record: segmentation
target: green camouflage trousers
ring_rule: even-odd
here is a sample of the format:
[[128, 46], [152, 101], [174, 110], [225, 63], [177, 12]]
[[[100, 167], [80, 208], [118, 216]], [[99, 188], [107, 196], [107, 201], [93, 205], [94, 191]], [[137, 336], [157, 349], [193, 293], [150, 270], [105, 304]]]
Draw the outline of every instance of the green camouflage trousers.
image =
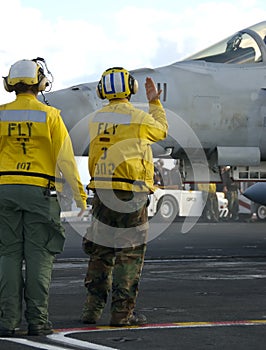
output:
[[[107, 190], [100, 194], [100, 198], [96, 194], [93, 201], [92, 220], [92, 225], [87, 231], [86, 238], [83, 239], [83, 248], [86, 253], [90, 255], [85, 283], [88, 292], [86, 301], [83, 310], [83, 318], [87, 318], [95, 320], [99, 319], [106, 303], [110, 291], [112, 291], [111, 309], [112, 319], [113, 322], [118, 322], [131, 316], [135, 307], [141, 273], [143, 267], [147, 236], [148, 227], [147, 208], [147, 194], [135, 194], [125, 191], [115, 191], [116, 196], [119, 198], [120, 203], [111, 198]], [[122, 208], [118, 207], [122, 202]], [[125, 212], [120, 212], [116, 210], [122, 210]]]
[[231, 191], [227, 191], [225, 196], [228, 200], [228, 204], [229, 216], [230, 217], [233, 219], [235, 219], [238, 217], [239, 209], [238, 191], [237, 190], [233, 191], [235, 190]]

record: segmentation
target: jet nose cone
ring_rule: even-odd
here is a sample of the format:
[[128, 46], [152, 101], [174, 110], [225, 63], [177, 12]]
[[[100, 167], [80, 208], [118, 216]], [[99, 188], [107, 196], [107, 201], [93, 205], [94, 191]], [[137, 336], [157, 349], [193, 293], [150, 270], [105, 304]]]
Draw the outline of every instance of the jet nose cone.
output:
[[266, 205], [266, 183], [262, 182], [259, 182], [249, 187], [243, 194], [246, 197], [252, 201], [263, 205]]

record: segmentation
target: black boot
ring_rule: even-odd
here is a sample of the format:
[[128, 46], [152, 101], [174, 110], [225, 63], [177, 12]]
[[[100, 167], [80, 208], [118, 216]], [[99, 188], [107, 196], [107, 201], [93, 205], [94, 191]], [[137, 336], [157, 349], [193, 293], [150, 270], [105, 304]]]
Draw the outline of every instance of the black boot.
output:
[[30, 324], [28, 328], [28, 335], [32, 336], [47, 335], [51, 334], [53, 333], [52, 324], [49, 320], [47, 323], [41, 324]]

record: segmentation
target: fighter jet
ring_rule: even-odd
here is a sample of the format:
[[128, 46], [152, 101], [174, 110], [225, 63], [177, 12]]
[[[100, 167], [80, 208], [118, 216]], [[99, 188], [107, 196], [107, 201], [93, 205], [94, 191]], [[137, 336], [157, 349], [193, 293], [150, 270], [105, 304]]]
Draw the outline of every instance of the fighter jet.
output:
[[[169, 127], [168, 137], [163, 141], [153, 145], [154, 157], [179, 159], [183, 175], [186, 181], [195, 181], [195, 172], [198, 180], [204, 181], [207, 175], [209, 181], [220, 181], [220, 166], [229, 165], [233, 169], [232, 174], [236, 180], [245, 181], [266, 181], [266, 26], [266, 21], [254, 25], [240, 31], [202, 51], [182, 60], [169, 65], [156, 68], [143, 68], [129, 71], [138, 80], [139, 90], [136, 95], [132, 95], [131, 102], [141, 108], [148, 108], [144, 86], [146, 77], [150, 75], [162, 91], [161, 101], [166, 110]], [[106, 102], [99, 99], [96, 94], [97, 81], [77, 85], [61, 90], [48, 93], [44, 95], [50, 104], [61, 109], [63, 118], [72, 138], [75, 155], [87, 155], [89, 146], [88, 125], [89, 115], [102, 106]]]

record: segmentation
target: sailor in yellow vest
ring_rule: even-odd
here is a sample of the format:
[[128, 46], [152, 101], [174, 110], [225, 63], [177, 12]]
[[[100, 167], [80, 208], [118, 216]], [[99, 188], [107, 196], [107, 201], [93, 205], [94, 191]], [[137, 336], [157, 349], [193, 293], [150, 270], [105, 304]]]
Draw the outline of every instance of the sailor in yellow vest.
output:
[[[81, 209], [80, 216], [86, 207], [86, 194], [81, 183], [76, 165], [71, 142], [68, 133], [60, 115], [60, 111], [39, 101], [37, 97], [38, 93], [43, 91], [52, 83], [48, 80], [49, 72], [43, 59], [39, 58], [35, 60], [21, 60], [12, 65], [8, 76], [4, 78], [4, 88], [10, 92], [15, 91], [16, 95], [15, 101], [0, 106], [0, 336], [13, 336], [15, 328], [19, 327], [21, 321], [23, 296], [26, 304], [25, 315], [28, 326], [28, 335], [39, 335], [52, 333], [52, 325], [48, 318], [48, 299], [52, 268], [55, 255], [62, 251], [65, 239], [64, 230], [60, 222], [60, 207], [57, 196], [57, 183], [62, 186], [63, 178], [70, 184], [77, 206]], [[25, 261], [25, 279], [23, 281], [22, 266]]]
[[209, 221], [215, 222], [219, 222], [219, 207], [218, 200], [216, 192], [216, 184], [214, 183], [198, 183], [197, 186], [198, 190], [202, 191], [203, 202], [204, 201], [205, 202], [205, 206], [203, 212], [204, 217]]
[[85, 284], [88, 294], [83, 310], [82, 319], [83, 323], [96, 323], [100, 318], [107, 300], [108, 293], [112, 290], [111, 313], [110, 326], [126, 326], [146, 323], [146, 316], [134, 313], [138, 289], [146, 249], [148, 222], [147, 215], [147, 204], [148, 194], [154, 192], [154, 168], [151, 144], [165, 138], [167, 133], [168, 126], [165, 112], [159, 99], [160, 94], [151, 78], [147, 77], [145, 85], [147, 98], [149, 102], [149, 113], [136, 108], [129, 102], [131, 95], [137, 92], [138, 84], [135, 78], [126, 70], [122, 68], [111, 68], [104, 72], [97, 88], [98, 96], [102, 99], [108, 99], [109, 103], [91, 116], [89, 124], [90, 137], [89, 162], [89, 172], [92, 177], [88, 186], [94, 193], [92, 216], [92, 228], [88, 230], [87, 237], [83, 245], [85, 251], [90, 257]]

